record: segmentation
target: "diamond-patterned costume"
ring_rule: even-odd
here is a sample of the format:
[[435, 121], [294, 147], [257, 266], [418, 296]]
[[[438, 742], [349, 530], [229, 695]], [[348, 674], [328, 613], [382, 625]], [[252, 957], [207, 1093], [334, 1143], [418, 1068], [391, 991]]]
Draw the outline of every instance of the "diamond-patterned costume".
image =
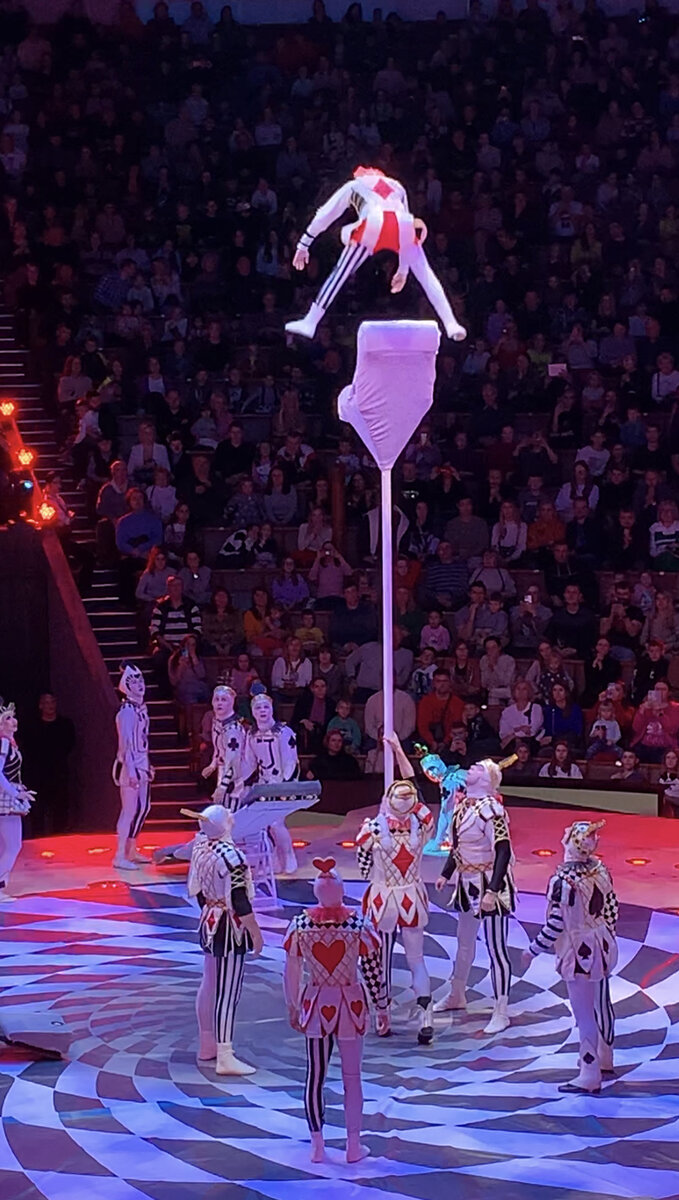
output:
[[434, 832], [433, 813], [420, 801], [403, 820], [383, 813], [365, 820], [356, 841], [359, 863], [363, 876], [371, 880], [363, 902], [364, 912], [369, 915], [379, 932], [391, 932], [401, 928], [424, 928], [428, 922], [428, 897], [421, 875], [422, 854], [425, 845]]

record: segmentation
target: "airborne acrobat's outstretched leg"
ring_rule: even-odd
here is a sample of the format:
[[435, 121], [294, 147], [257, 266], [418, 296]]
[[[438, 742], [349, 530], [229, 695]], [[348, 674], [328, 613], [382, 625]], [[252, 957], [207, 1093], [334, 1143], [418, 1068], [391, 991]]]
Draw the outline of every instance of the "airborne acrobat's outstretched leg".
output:
[[321, 288], [319, 294], [304, 318], [286, 323], [285, 328], [287, 332], [313, 339], [318, 325], [344, 285], [370, 254], [369, 250], [358, 242], [350, 242], [344, 248], [335, 266]]
[[422, 247], [418, 244], [408, 253], [408, 266], [422, 287], [430, 302], [439, 317], [448, 337], [455, 341], [463, 341], [466, 337], [466, 331], [457, 320], [440, 281], [431, 266]]

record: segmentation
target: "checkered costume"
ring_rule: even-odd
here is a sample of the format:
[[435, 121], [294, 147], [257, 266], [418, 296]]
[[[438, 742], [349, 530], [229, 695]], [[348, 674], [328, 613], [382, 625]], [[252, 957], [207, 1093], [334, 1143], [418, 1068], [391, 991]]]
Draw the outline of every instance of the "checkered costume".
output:
[[410, 814], [401, 819], [383, 813], [364, 821], [356, 841], [358, 863], [362, 874], [371, 881], [364, 898], [363, 907], [379, 932], [392, 932], [401, 928], [424, 928], [428, 922], [428, 896], [421, 875], [422, 850], [434, 831], [433, 814], [422, 802], [418, 802]]
[[[33, 795], [24, 788], [21, 777], [22, 756], [15, 742], [3, 736], [0, 740], [0, 816], [26, 815], [29, 811]], [[18, 789], [19, 795], [12, 795], [10, 789]], [[6, 788], [3, 784], [9, 784], [11, 788]]]

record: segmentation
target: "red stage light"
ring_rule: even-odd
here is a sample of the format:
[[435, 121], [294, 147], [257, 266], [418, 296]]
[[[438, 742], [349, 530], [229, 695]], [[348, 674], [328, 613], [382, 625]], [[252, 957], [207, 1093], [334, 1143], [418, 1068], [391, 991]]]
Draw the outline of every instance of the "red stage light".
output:
[[300, 840], [293, 840], [292, 844], [294, 849], [302, 849], [308, 847], [309, 843], [308, 841]]
[[33, 451], [25, 447], [22, 447], [17, 454], [18, 461], [22, 467], [27, 468], [31, 466], [35, 459], [35, 455]]
[[549, 857], [553, 856], [556, 852], [552, 849], [546, 848], [540, 848], [532, 851], [533, 855], [540, 857]]
[[630, 858], [626, 860], [628, 864], [636, 866], [643, 866], [649, 864], [650, 860], [646, 858], [636, 857], [634, 858]]
[[12, 400], [5, 400], [0, 403], [0, 414], [5, 418], [11, 418], [14, 414], [16, 410], [16, 406]]
[[38, 508], [38, 515], [41, 521], [46, 524], [53, 520], [57, 514], [56, 508], [47, 501], [43, 501]]
[[50, 859], [55, 857], [55, 852], [49, 850], [45, 850], [40, 852], [40, 857], [46, 859]]
[[97, 855], [106, 853], [106, 848], [102, 847], [93, 847], [88, 849], [87, 853], [91, 855]]
[[346, 840], [337, 844], [342, 848], [351, 849], [355, 847], [355, 841], [351, 840]]

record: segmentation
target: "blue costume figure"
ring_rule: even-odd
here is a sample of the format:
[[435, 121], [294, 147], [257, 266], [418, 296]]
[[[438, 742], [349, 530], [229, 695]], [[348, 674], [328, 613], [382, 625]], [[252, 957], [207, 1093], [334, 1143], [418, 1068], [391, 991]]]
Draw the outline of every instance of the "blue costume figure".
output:
[[464, 788], [467, 774], [466, 770], [457, 765], [447, 766], [438, 755], [426, 753], [421, 760], [421, 766], [425, 776], [440, 787], [441, 805], [436, 835], [425, 845], [424, 854], [442, 854], [442, 845], [447, 839], [457, 791]]

